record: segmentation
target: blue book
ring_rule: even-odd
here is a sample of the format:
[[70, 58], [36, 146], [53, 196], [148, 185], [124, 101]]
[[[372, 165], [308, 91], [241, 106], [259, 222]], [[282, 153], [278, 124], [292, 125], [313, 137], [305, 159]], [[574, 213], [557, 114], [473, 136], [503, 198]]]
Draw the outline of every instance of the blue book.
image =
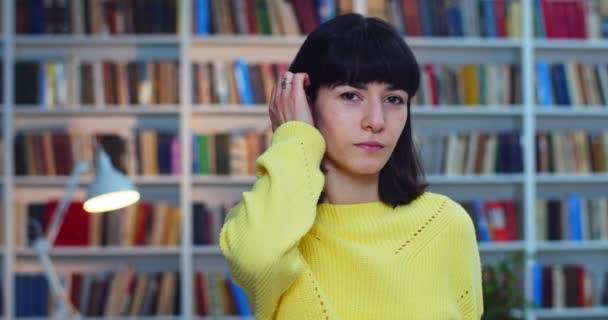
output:
[[487, 220], [483, 212], [482, 204], [479, 199], [472, 200], [472, 205], [473, 215], [476, 221], [478, 228], [479, 238], [479, 242], [491, 242], [492, 240], [491, 238]]
[[608, 17], [603, 17], [601, 23], [601, 34], [603, 38], [608, 38]]
[[199, 147], [200, 147], [198, 135], [194, 134], [191, 139], [192, 145], [192, 172], [195, 176], [196, 175], [200, 174], [200, 152]]
[[232, 294], [236, 307], [237, 307], [238, 315], [250, 316], [253, 315], [250, 305], [247, 298], [246, 294], [242, 288], [241, 288], [233, 282], [229, 273], [227, 275], [227, 281], [229, 282], [230, 290]]
[[573, 194], [568, 197], [569, 214], [570, 222], [570, 240], [577, 241], [582, 241], [582, 235], [581, 212], [581, 199], [577, 194]]
[[195, 33], [198, 35], [209, 35], [209, 0], [194, 0], [195, 2]]
[[43, 0], [29, 0], [28, 4], [29, 6], [27, 9], [27, 30], [29, 34], [43, 34], [45, 30], [44, 31], [45, 19], [45, 12], [44, 7]]
[[537, 78], [537, 84], [536, 82], [537, 89], [538, 103], [542, 106], [548, 107], [554, 105], [553, 98], [553, 94], [550, 77], [550, 68], [548, 62], [542, 60], [538, 60], [536, 64]]
[[496, 38], [497, 36], [496, 25], [496, 19], [494, 9], [494, 1], [492, 0], [485, 0], [483, 6], [484, 4], [484, 18], [487, 35], [487, 37], [492, 38]]
[[427, 1], [420, 1], [419, 4], [421, 25], [422, 29], [422, 35], [428, 37], [433, 36], [432, 31], [431, 18], [431, 14], [429, 9], [429, 5]]
[[317, 7], [318, 19], [319, 23], [323, 23], [330, 20], [336, 16], [336, 0], [317, 0]]
[[464, 36], [462, 12], [460, 7], [456, 5], [452, 4], [447, 9], [447, 19], [448, 35], [451, 36], [461, 37]]
[[543, 276], [542, 265], [537, 263], [533, 266], [532, 270], [533, 300], [537, 308], [542, 308], [543, 296]]
[[554, 87], [555, 91], [559, 97], [558, 104], [568, 106], [570, 105], [570, 97], [567, 84], [565, 69], [564, 63], [558, 63], [554, 65], [554, 70], [555, 74], [553, 76], [555, 77], [554, 82], [555, 83]]
[[243, 59], [236, 59], [234, 67], [235, 77], [240, 98], [241, 104], [249, 105], [253, 105], [255, 102], [249, 70], [248, 63]]
[[541, 10], [541, 6], [540, 1], [542, 0], [534, 0], [533, 2], [534, 18], [535, 36], [539, 38], [545, 38], [544, 22], [543, 17]]

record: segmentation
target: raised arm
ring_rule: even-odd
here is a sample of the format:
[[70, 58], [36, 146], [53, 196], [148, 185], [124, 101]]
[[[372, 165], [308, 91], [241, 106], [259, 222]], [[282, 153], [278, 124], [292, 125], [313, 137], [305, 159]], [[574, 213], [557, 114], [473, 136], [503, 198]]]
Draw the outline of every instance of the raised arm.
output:
[[305, 235], [312, 226], [316, 215], [316, 205], [324, 183], [324, 177], [319, 168], [324, 149], [324, 142], [319, 132], [313, 127], [305, 123], [293, 121], [283, 124], [276, 130], [271, 146], [256, 162], [258, 180], [251, 191], [244, 193], [242, 201], [230, 212], [220, 235], [220, 247], [227, 260], [236, 283], [245, 289], [253, 304], [257, 319], [266, 319], [271, 316], [281, 295], [291, 284], [302, 269], [303, 259], [298, 249], [299, 240]]

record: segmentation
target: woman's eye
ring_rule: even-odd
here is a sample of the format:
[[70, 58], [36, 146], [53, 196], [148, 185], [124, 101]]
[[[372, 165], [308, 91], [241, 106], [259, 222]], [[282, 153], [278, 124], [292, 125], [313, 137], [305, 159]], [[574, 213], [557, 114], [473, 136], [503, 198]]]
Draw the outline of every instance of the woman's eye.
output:
[[357, 100], [358, 98], [356, 94], [352, 92], [345, 92], [340, 95], [343, 99], [351, 101]]
[[387, 98], [388, 102], [392, 104], [402, 104], [404, 103], [404, 99], [398, 96], [392, 96]]

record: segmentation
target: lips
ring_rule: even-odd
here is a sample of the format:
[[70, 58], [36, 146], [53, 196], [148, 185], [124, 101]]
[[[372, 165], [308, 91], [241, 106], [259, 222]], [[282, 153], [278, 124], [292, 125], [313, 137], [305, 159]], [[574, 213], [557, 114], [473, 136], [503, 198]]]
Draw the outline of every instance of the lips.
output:
[[365, 150], [370, 151], [376, 151], [381, 149], [384, 148], [384, 145], [379, 142], [375, 141], [365, 141], [354, 145]]

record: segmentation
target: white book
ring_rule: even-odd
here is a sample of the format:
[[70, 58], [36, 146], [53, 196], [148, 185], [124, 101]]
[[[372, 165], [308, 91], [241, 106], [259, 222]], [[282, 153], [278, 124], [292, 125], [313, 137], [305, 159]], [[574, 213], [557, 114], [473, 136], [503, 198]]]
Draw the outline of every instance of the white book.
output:
[[545, 199], [537, 199], [536, 202], [536, 241], [547, 241], [547, 228], [546, 222], [547, 216], [547, 203]]
[[445, 153], [445, 158], [443, 171], [445, 175], [451, 175], [455, 174], [455, 169], [456, 155], [455, 155], [458, 142], [458, 136], [456, 132], [452, 132], [447, 135], [447, 139], [445, 147], [446, 152]]
[[607, 195], [602, 197], [599, 197], [598, 202], [598, 210], [596, 214], [598, 218], [597, 222], [599, 231], [598, 230], [599, 240], [608, 241], [608, 199]]
[[580, 87], [580, 83], [577, 70], [577, 63], [572, 61], [568, 61], [570, 62], [565, 63], [566, 75], [567, 89], [569, 93], [570, 99], [571, 104], [573, 108], [577, 108], [582, 105], [582, 101]]
[[590, 216], [589, 199], [583, 196], [579, 196], [580, 202], [580, 214], [582, 233], [582, 240], [587, 241], [591, 240], [590, 233], [591, 233], [589, 224]]
[[473, 174], [475, 167], [475, 162], [477, 155], [477, 147], [479, 140], [479, 132], [473, 132], [468, 135], [469, 139], [466, 155], [466, 164], [464, 172], [466, 174]]
[[555, 264], [552, 269], [553, 287], [553, 309], [560, 309], [565, 307], [565, 279], [563, 270], [563, 266]]
[[486, 150], [484, 155], [483, 172], [485, 174], [491, 174], [495, 173], [496, 150], [497, 150], [497, 133], [490, 133], [486, 141]]

